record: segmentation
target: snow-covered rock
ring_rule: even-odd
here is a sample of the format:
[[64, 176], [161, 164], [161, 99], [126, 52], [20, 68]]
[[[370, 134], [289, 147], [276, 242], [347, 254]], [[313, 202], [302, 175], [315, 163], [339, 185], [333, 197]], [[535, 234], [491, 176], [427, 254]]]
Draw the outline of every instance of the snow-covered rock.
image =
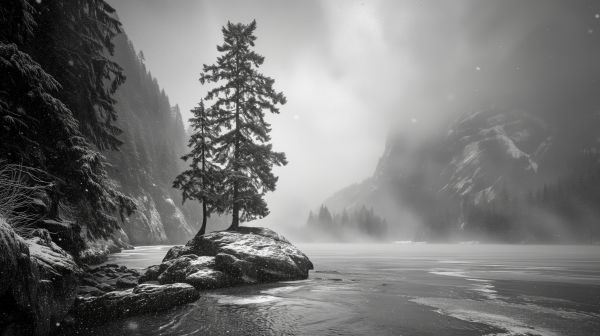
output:
[[0, 324], [4, 326], [4, 334], [33, 335], [48, 335], [64, 317], [74, 302], [78, 279], [81, 271], [71, 256], [52, 241], [47, 230], [37, 230], [33, 238], [25, 240], [18, 236], [14, 230], [0, 217], [0, 296], [2, 304], [0, 306]]
[[119, 266], [115, 264], [109, 264], [93, 268], [84, 266], [84, 272], [79, 280], [81, 285], [76, 292], [80, 296], [96, 296], [119, 289], [123, 289], [135, 287], [138, 283], [140, 275], [138, 271], [124, 266]]
[[184, 282], [187, 276], [201, 269], [208, 268], [213, 268], [215, 263], [214, 257], [205, 257], [207, 256], [200, 257], [191, 253], [190, 255], [185, 255], [168, 261], [163, 264], [164, 269], [158, 277], [158, 280], [160, 284], [179, 282]]
[[171, 307], [195, 301], [199, 298], [199, 293], [190, 285], [182, 283], [175, 283], [166, 285], [148, 284], [142, 284], [130, 289], [119, 291], [112, 291], [100, 296], [79, 297], [76, 302], [72, 311], [77, 322], [88, 324], [91, 323], [101, 323], [111, 319], [164, 310], [171, 308]]
[[[19, 330], [27, 326], [34, 317], [33, 309], [29, 308], [31, 302], [29, 294], [35, 290], [34, 282], [36, 278], [31, 264], [28, 246], [24, 240], [19, 236], [13, 230], [1, 216], [0, 218], [0, 296], [2, 300], [0, 307], [0, 325], [6, 326], [6, 330], [10, 332], [12, 330], [14, 335]], [[29, 330], [30, 334], [34, 330]]]
[[186, 276], [184, 281], [199, 290], [206, 289], [212, 289], [225, 287], [230, 286], [236, 284], [234, 280], [229, 276], [225, 273], [211, 268], [204, 268], [197, 271]]
[[219, 231], [196, 237], [183, 246], [173, 247], [167, 254], [161, 265], [150, 267], [144, 277], [145, 282], [157, 279], [160, 283], [185, 282], [193, 285], [199, 289], [215, 288], [241, 284], [251, 284], [261, 282], [307, 279], [309, 270], [314, 268], [308, 257], [281, 235], [269, 229], [252, 227], [241, 227], [239, 231]]
[[81, 270], [74, 260], [72, 256], [51, 241], [47, 231], [41, 231], [45, 232], [46, 236], [35, 237], [27, 241], [30, 253], [31, 261], [35, 268], [37, 285], [31, 285], [36, 289], [34, 297], [32, 295], [38, 329], [35, 334], [45, 334], [55, 327], [57, 323], [61, 322], [73, 304], [76, 297], [76, 291]]

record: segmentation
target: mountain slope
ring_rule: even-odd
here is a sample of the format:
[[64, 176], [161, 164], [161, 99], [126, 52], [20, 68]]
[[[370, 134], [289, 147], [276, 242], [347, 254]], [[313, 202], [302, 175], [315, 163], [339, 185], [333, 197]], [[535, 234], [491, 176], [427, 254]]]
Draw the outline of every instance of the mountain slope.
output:
[[[401, 239], [452, 240], [501, 240], [506, 241], [579, 239], [570, 230], [579, 224], [572, 223], [575, 217], [580, 218], [580, 211], [590, 212], [598, 206], [574, 211], [583, 194], [577, 188], [571, 188], [562, 207], [556, 204], [548, 205], [542, 194], [545, 188], [550, 193], [561, 194], [558, 184], [574, 184], [573, 179], [593, 179], [598, 169], [598, 128], [600, 121], [593, 113], [577, 113], [569, 122], [577, 127], [568, 128], [554, 120], [547, 121], [538, 114], [508, 109], [492, 108], [487, 110], [465, 114], [446, 127], [445, 131], [420, 143], [412, 143], [401, 135], [390, 137], [373, 177], [341, 190], [325, 201], [326, 205], [336, 211], [365, 205], [372, 208], [395, 227], [391, 230]], [[596, 201], [588, 192], [585, 200]], [[569, 209], [563, 209], [565, 204], [571, 204]]]
[[[173, 178], [183, 169], [180, 157], [185, 151], [186, 136], [180, 111], [177, 106], [171, 107], [167, 96], [143, 64], [143, 58], [137, 55], [133, 46], [124, 33], [115, 38], [115, 60], [123, 67], [127, 80], [120, 88], [116, 96], [118, 102], [116, 108], [119, 115], [118, 125], [123, 131], [121, 138], [124, 143], [120, 150], [106, 153], [108, 159], [112, 166], [111, 176], [120, 186], [121, 190], [134, 199], [137, 209], [134, 214], [123, 221], [122, 226], [132, 244], [147, 244], [174, 243], [186, 241], [198, 230], [190, 222], [181, 207], [181, 199], [178, 192], [171, 187]], [[193, 212], [191, 203], [188, 207], [188, 214]]]

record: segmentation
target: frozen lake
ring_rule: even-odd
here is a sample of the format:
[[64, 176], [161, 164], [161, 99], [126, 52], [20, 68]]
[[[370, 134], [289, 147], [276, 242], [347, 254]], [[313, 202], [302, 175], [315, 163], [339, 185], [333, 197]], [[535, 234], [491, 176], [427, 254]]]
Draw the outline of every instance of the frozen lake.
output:
[[[297, 244], [313, 261], [315, 268], [308, 280], [208, 291], [196, 302], [164, 312], [121, 320], [80, 332], [89, 335], [384, 335], [596, 335], [600, 329], [600, 246], [578, 246], [407, 244]], [[150, 246], [114, 255], [109, 262], [140, 268], [159, 263], [170, 246]]]

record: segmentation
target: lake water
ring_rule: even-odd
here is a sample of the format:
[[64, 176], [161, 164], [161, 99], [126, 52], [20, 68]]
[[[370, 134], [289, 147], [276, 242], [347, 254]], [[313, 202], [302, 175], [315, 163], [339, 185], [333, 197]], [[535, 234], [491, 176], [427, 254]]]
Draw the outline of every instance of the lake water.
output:
[[[308, 280], [206, 291], [197, 302], [163, 312], [120, 320], [81, 332], [86, 335], [587, 335], [600, 335], [600, 246], [563, 246], [396, 244], [298, 244], [316, 265]], [[137, 268], [159, 263], [169, 246], [151, 246], [113, 255], [110, 261]]]

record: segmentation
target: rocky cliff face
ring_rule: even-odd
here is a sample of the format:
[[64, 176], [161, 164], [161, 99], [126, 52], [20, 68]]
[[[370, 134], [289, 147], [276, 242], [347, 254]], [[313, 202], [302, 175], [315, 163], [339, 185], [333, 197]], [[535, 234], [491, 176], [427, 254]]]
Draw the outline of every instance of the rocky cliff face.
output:
[[196, 227], [189, 224], [181, 208], [176, 204], [171, 195], [156, 187], [152, 187], [153, 192], [148, 192], [142, 189], [141, 194], [134, 197], [137, 208], [133, 215], [124, 219], [123, 228], [128, 237], [132, 245], [139, 245], [177, 243], [184, 242], [194, 235], [197, 230]]
[[544, 122], [525, 113], [517, 111], [498, 111], [490, 110], [468, 115], [458, 120], [449, 131], [447, 138], [443, 141], [449, 145], [446, 149], [450, 161], [442, 172], [445, 185], [440, 189], [454, 195], [472, 198], [477, 204], [486, 203], [498, 198], [503, 188], [513, 190], [519, 188], [533, 187], [540, 182], [538, 176], [543, 173], [544, 168], [539, 164], [544, 158], [552, 144], [552, 137], [550, 131]]
[[127, 80], [119, 89], [116, 95], [117, 102], [116, 109], [119, 115], [118, 125], [123, 131], [121, 138], [124, 143], [118, 152], [107, 152], [107, 157], [112, 166], [110, 175], [126, 194], [134, 199], [137, 209], [131, 217], [125, 218], [121, 225], [129, 243], [136, 245], [151, 244], [181, 243], [187, 241], [196, 231], [195, 204], [190, 204], [182, 207], [178, 191], [171, 187], [173, 179], [183, 169], [183, 161], [179, 158], [186, 150], [186, 135], [180, 110], [177, 106], [171, 106], [168, 97], [148, 71], [125, 34], [115, 38], [115, 61], [123, 67]]

